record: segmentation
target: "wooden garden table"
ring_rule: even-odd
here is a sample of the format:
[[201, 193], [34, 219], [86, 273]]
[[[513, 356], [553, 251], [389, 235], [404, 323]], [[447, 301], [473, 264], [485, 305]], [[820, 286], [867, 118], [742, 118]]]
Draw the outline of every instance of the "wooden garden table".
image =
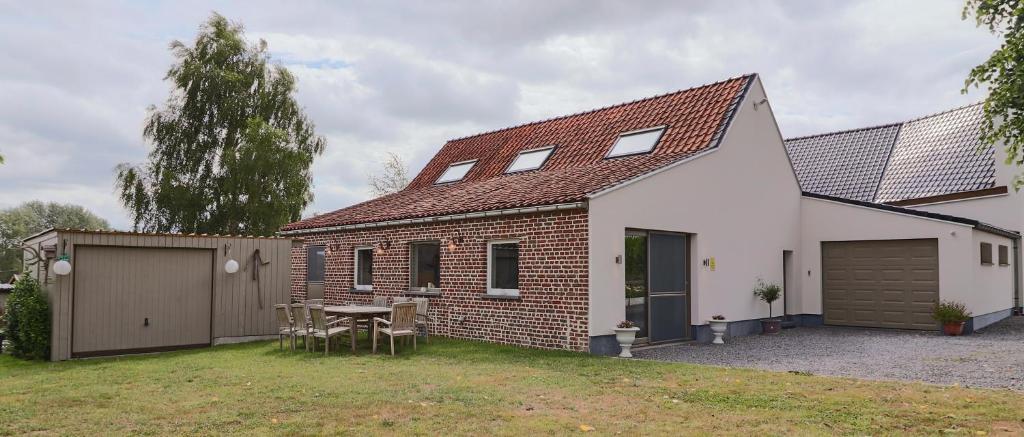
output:
[[371, 337], [372, 342], [372, 319], [375, 317], [381, 317], [390, 315], [391, 309], [387, 307], [375, 306], [343, 305], [345, 306], [325, 306], [324, 311], [329, 314], [337, 315], [350, 318], [350, 331], [352, 352], [356, 353], [357, 324], [357, 320], [366, 320], [370, 321], [368, 333]]

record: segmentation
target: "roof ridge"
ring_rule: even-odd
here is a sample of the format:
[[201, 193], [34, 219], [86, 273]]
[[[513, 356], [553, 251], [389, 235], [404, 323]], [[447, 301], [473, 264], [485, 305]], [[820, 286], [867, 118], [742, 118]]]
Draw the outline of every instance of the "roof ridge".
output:
[[962, 105], [961, 106], [945, 110], [922, 116], [904, 121], [903, 124], [919, 121], [926, 119], [931, 118], [966, 109], [970, 107], [982, 105], [985, 103], [983, 101]]
[[895, 122], [893, 123], [881, 124], [863, 127], [847, 129], [801, 136], [793, 137], [784, 139], [784, 142], [814, 138], [832, 135], [843, 134], [861, 131], [871, 130], [891, 127], [896, 126], [901, 126], [906, 122]]
[[910, 123], [915, 122], [934, 117], [976, 106], [981, 105], [985, 102], [981, 101], [952, 108], [926, 115], [901, 121], [869, 126], [821, 133], [787, 138], [783, 141], [792, 141], [838, 134], [848, 133], [865, 130], [869, 130], [890, 127], [897, 125], [901, 126]]
[[631, 104], [660, 98], [685, 92], [706, 88], [741, 79], [749, 79], [757, 76], [757, 73], [750, 73], [742, 75], [728, 78], [714, 82], [704, 84], [647, 97], [577, 112], [519, 124], [491, 130], [465, 136], [453, 138], [449, 139], [446, 143], [468, 139], [524, 127], [587, 114], [620, 107]]

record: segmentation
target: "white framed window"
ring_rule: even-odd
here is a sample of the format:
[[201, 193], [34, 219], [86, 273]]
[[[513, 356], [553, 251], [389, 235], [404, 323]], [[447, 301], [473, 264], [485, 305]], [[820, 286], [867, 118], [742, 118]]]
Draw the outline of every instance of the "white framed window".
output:
[[440, 288], [441, 258], [440, 241], [427, 241], [425, 242], [415, 242], [410, 244], [410, 286], [412, 290], [420, 290], [425, 289], [429, 291]]
[[554, 150], [555, 146], [546, 146], [546, 147], [522, 151], [518, 155], [506, 171], [506, 173], [513, 173], [534, 170], [541, 168], [549, 158]]
[[354, 287], [356, 290], [371, 291], [373, 282], [373, 247], [357, 247], [354, 251]]
[[488, 278], [487, 293], [494, 295], [519, 296], [519, 240], [500, 240], [488, 242], [487, 264], [488, 268], [487, 276]]
[[621, 133], [615, 143], [604, 158], [609, 158], [639, 154], [649, 153], [654, 149], [662, 137], [666, 129], [666, 126], [653, 127]]
[[440, 184], [454, 182], [462, 180], [474, 165], [478, 161], [474, 160], [454, 163], [449, 166], [441, 176], [437, 179], [436, 184]]

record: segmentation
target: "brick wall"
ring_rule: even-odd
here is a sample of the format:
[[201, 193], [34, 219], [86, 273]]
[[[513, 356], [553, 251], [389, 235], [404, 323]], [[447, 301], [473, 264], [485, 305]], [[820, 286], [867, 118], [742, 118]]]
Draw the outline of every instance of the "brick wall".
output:
[[[431, 334], [550, 349], [587, 350], [588, 280], [587, 214], [585, 210], [567, 211], [349, 231], [304, 236], [306, 245], [328, 245], [324, 297], [328, 303], [370, 302], [374, 296], [401, 297], [410, 287], [410, 241], [445, 240], [458, 234], [464, 240], [454, 252], [441, 244], [441, 296], [430, 298]], [[486, 294], [487, 241], [517, 238], [520, 242], [520, 300], [493, 300], [480, 297]], [[382, 241], [390, 241], [390, 248], [383, 253], [374, 255], [373, 278], [373, 294], [352, 293], [355, 247], [374, 245]], [[294, 248], [292, 254], [292, 294], [295, 299], [305, 298], [306, 250], [305, 246]]]

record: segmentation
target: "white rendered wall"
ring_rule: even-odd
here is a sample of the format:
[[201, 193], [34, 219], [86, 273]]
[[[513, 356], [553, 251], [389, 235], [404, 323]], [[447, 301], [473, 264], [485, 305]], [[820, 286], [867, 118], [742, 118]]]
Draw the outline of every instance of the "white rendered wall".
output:
[[[738, 109], [731, 125], [717, 150], [663, 172], [590, 199], [590, 336], [613, 334], [615, 323], [625, 318], [624, 299], [625, 265], [615, 263], [616, 256], [623, 255], [625, 229], [631, 228], [691, 233], [691, 325], [703, 324], [715, 313], [734, 320], [753, 319], [768, 316], [767, 306], [753, 297], [752, 290], [758, 278], [783, 284], [783, 250], [794, 250], [794, 263], [799, 264], [800, 192], [769, 105], [753, 106], [766, 97], [760, 81], [756, 80]], [[701, 265], [702, 260], [711, 257], [717, 259], [715, 272]], [[782, 302], [775, 302], [774, 315], [783, 313]], [[796, 286], [791, 286], [790, 294], [797, 294]]]

